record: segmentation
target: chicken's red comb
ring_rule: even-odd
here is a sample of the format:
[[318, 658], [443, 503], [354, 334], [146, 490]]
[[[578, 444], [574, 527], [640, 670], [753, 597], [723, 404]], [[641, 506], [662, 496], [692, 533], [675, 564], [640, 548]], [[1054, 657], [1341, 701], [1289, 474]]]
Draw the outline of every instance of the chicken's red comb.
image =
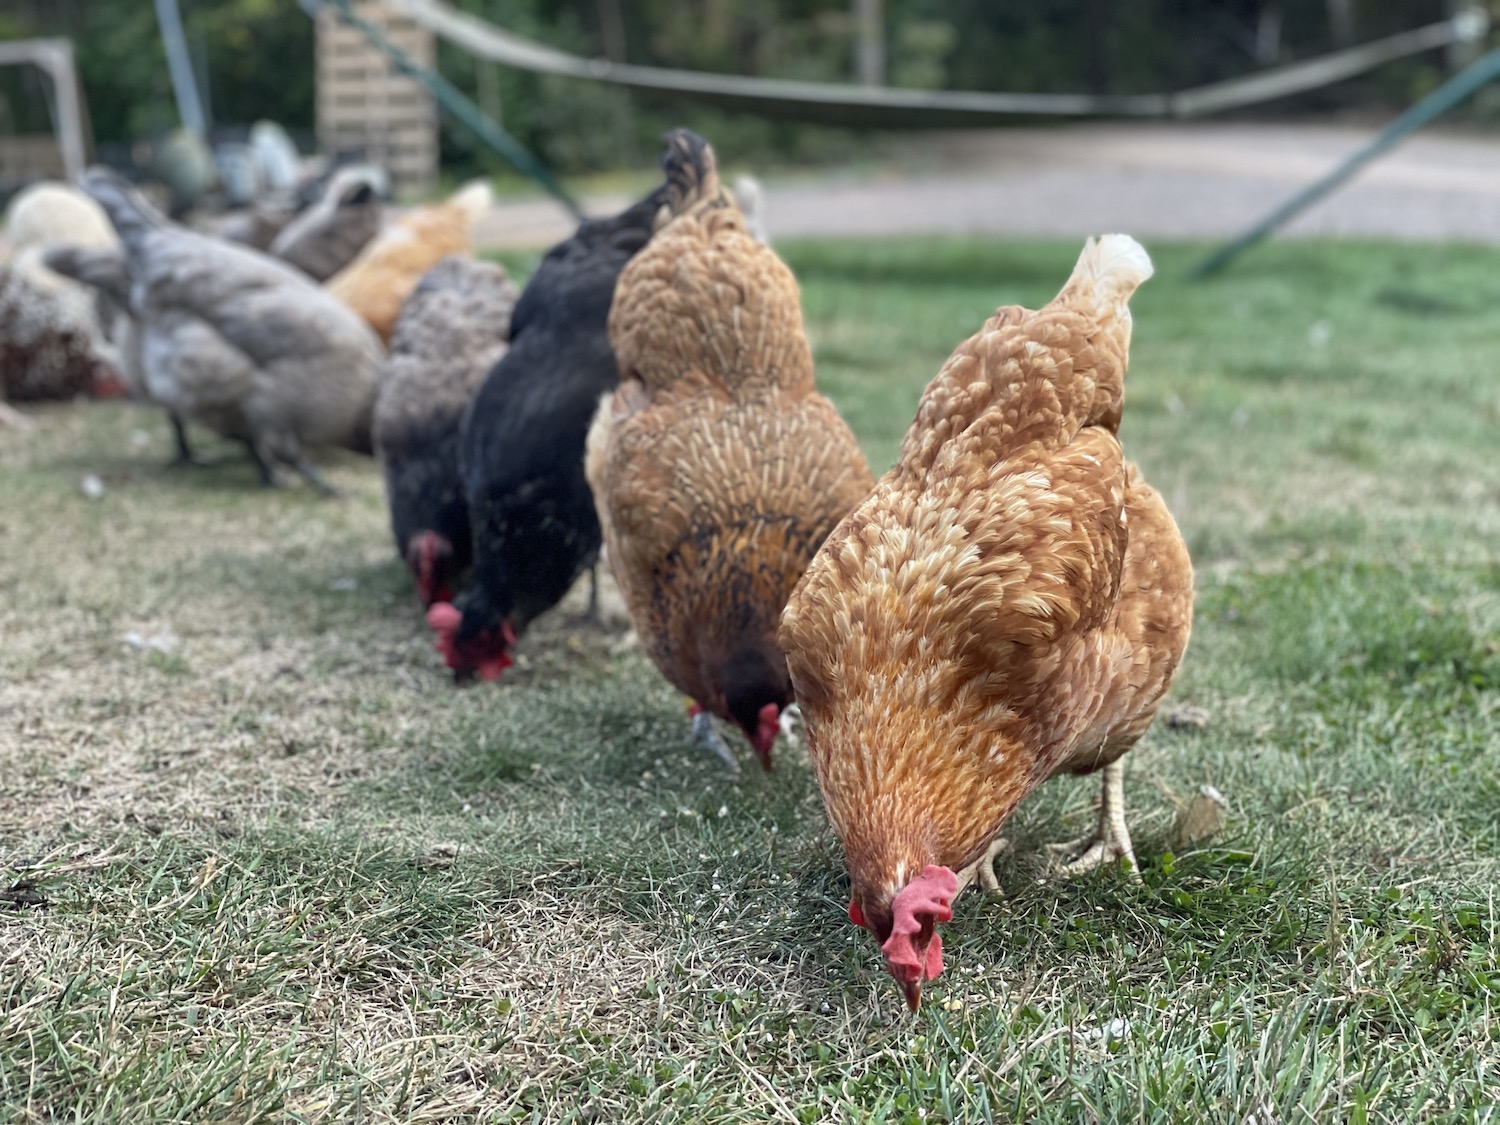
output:
[[500, 623], [499, 631], [505, 647], [499, 653], [490, 653], [480, 658], [474, 670], [479, 679], [486, 681], [498, 680], [506, 668], [513, 666], [515, 662], [509, 651], [517, 642], [517, 637], [512, 624], [508, 618]]
[[503, 652], [496, 656], [488, 657], [480, 661], [475, 669], [475, 673], [479, 679], [486, 681], [493, 681], [499, 679], [505, 669], [513, 665], [515, 661], [508, 652]]
[[771, 768], [771, 752], [776, 738], [780, 731], [780, 711], [776, 703], [767, 703], [757, 713], [757, 727], [754, 735], [750, 741], [764, 769], [769, 772]]
[[130, 394], [128, 386], [112, 368], [102, 365], [96, 368], [89, 392], [91, 398], [100, 399], [128, 398]]
[[452, 592], [447, 583], [440, 578], [439, 565], [451, 555], [453, 549], [447, 539], [432, 530], [427, 530], [413, 537], [408, 547], [407, 555], [408, 563], [413, 569], [419, 596], [428, 606], [451, 600]]
[[428, 610], [426, 614], [427, 624], [436, 632], [443, 634], [450, 634], [457, 629], [462, 619], [462, 614], [450, 602], [435, 602]]
[[882, 946], [889, 971], [901, 983], [908, 984], [936, 978], [943, 969], [941, 939], [935, 930], [936, 923], [952, 920], [951, 904], [958, 887], [956, 875], [947, 867], [927, 865], [921, 874], [900, 891], [892, 901], [893, 922], [890, 935]]
[[462, 619], [462, 613], [449, 602], [437, 602], [429, 607], [426, 616], [427, 623], [437, 636], [433, 648], [443, 655], [446, 664], [451, 668], [458, 668], [456, 648], [456, 634]]

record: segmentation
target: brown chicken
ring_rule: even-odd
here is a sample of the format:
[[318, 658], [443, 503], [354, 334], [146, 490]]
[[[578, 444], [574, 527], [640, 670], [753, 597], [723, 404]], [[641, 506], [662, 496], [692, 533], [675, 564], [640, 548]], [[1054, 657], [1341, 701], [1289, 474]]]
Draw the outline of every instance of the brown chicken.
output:
[[586, 464], [613, 573], [645, 647], [666, 678], [695, 701], [695, 731], [734, 769], [734, 759], [712, 728], [711, 714], [742, 728], [766, 769], [782, 711], [793, 699], [775, 629], [787, 598], [823, 539], [874, 484], [853, 435], [831, 403], [817, 393], [795, 278], [775, 254], [748, 234], [739, 207], [719, 183], [713, 150], [700, 138], [681, 130], [670, 135], [665, 164], [669, 199], [662, 226], [620, 276], [608, 325], [622, 384], [600, 407], [589, 435]]
[[403, 303], [433, 266], [449, 255], [467, 255], [472, 252], [471, 235], [474, 222], [490, 207], [493, 195], [487, 183], [476, 180], [442, 203], [420, 207], [403, 216], [369, 243], [352, 262], [327, 282], [328, 291], [361, 316], [375, 331], [384, 345], [388, 345]]
[[851, 879], [850, 919], [872, 931], [914, 1011], [924, 983], [943, 969], [936, 923], [950, 920], [952, 899], [976, 876], [991, 891], [1003, 822], [1032, 789], [1054, 774], [1105, 771], [1097, 833], [1064, 849], [1078, 856], [1067, 873], [1134, 857], [1124, 814], [1121, 758], [1151, 723], [1189, 639], [1192, 599], [1192, 564], [1164, 501], [1124, 458], [1117, 436], [1131, 328], [1127, 299], [1152, 270], [1147, 254], [1129, 237], [1114, 234], [1086, 246], [1063, 292], [1041, 311], [1004, 307], [956, 351], [926, 390], [895, 466], [829, 538], [787, 607], [780, 635], [807, 727], [809, 749], [829, 816], [844, 848]]

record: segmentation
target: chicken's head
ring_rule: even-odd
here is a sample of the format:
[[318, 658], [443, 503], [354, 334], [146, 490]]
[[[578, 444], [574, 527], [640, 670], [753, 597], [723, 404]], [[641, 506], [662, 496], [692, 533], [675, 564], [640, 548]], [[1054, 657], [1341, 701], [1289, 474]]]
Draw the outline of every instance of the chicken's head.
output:
[[724, 675], [723, 710], [744, 732], [764, 769], [771, 771], [771, 752], [780, 728], [780, 716], [783, 709], [791, 704], [794, 698], [784, 660], [777, 651], [774, 660], [757, 649], [739, 654], [726, 664]]
[[88, 392], [90, 397], [96, 399], [122, 399], [130, 397], [130, 389], [113, 366], [98, 361], [94, 367], [92, 382]]
[[454, 671], [455, 681], [464, 682], [474, 677], [489, 681], [498, 679], [504, 670], [515, 662], [509, 652], [516, 643], [516, 636], [510, 620], [502, 620], [499, 625], [464, 631], [464, 613], [449, 602], [436, 602], [427, 611], [427, 622], [437, 636], [434, 647], [443, 654], [446, 664]]
[[923, 982], [937, 977], [943, 971], [942, 941], [935, 928], [937, 923], [951, 921], [953, 900], [959, 885], [955, 873], [946, 866], [929, 865], [892, 898], [888, 911], [872, 907], [868, 919], [858, 897], [851, 899], [848, 913], [851, 921], [870, 930], [881, 943], [887, 970], [902, 988], [909, 1009], [914, 1013], [919, 1009]]
[[426, 530], [408, 540], [406, 562], [415, 579], [419, 596], [424, 606], [429, 607], [441, 602], [451, 602], [454, 592], [450, 583], [450, 570], [453, 548], [450, 541], [435, 531]]

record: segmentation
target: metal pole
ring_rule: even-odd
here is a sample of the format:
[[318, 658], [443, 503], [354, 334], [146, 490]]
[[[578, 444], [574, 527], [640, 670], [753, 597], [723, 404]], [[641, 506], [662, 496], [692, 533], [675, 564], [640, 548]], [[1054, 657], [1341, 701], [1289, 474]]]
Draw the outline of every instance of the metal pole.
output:
[[882, 0], [854, 0], [854, 12], [857, 36], [856, 49], [858, 80], [862, 85], [879, 87], [885, 84], [886, 65]]
[[185, 128], [201, 137], [206, 134], [206, 121], [193, 74], [193, 70], [186, 44], [180, 12], [176, 0], [155, 0], [155, 7], [168, 63], [171, 80], [181, 119]]
[[76, 181], [85, 169], [86, 157], [76, 71], [72, 43], [65, 40], [50, 44], [45, 54], [45, 65], [51, 77], [55, 91], [56, 117], [54, 124], [57, 132], [66, 175], [70, 181]]
[[1205, 277], [1216, 273], [1246, 249], [1260, 241], [1348, 180], [1369, 162], [1390, 149], [1406, 137], [1457, 105], [1500, 76], [1500, 50], [1493, 50], [1400, 115], [1371, 142], [1348, 158], [1325, 177], [1299, 192], [1250, 228], [1247, 232], [1209, 256], [1192, 271], [1193, 277]]

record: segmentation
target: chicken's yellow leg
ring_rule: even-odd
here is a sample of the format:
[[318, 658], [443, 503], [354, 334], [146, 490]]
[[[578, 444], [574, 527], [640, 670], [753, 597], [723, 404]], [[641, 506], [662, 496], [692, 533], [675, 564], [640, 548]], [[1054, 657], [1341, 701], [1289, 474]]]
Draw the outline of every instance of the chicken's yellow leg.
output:
[[1139, 873], [1125, 816], [1122, 759], [1117, 759], [1102, 770], [1103, 780], [1098, 826], [1095, 832], [1078, 840], [1049, 846], [1053, 852], [1077, 857], [1062, 865], [1060, 872], [1064, 877], [1083, 874], [1101, 866], [1125, 860], [1132, 878], [1139, 882]]
[[999, 885], [994, 869], [994, 860], [1010, 848], [1009, 841], [1000, 837], [992, 843], [987, 850], [978, 860], [957, 872], [958, 887], [954, 894], [954, 899], [977, 877], [984, 893], [995, 895], [1000, 893]]

